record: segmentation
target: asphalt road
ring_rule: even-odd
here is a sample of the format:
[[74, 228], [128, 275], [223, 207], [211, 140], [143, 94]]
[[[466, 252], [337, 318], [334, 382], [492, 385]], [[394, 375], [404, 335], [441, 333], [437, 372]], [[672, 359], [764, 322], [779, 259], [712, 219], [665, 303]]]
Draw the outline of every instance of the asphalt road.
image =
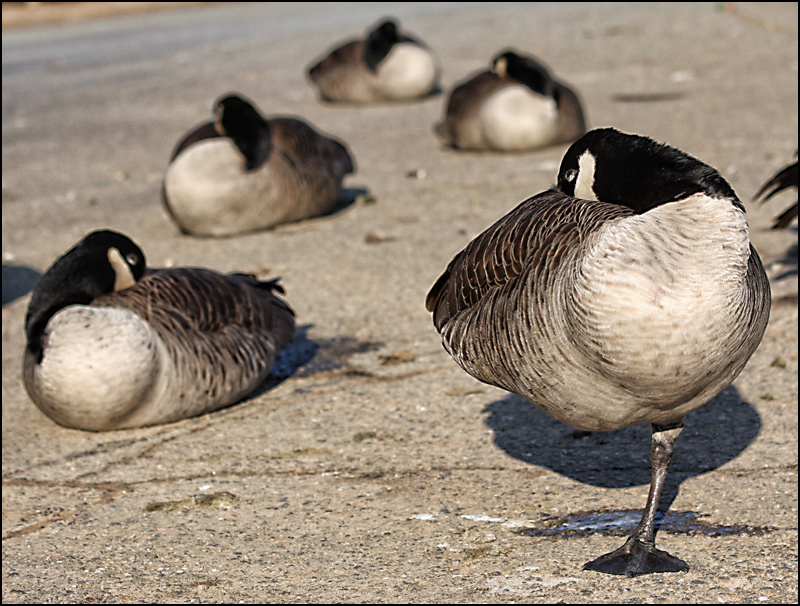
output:
[[[768, 230], [772, 218], [797, 198], [789, 192], [762, 206], [750, 202], [761, 183], [792, 159], [798, 144], [798, 3], [231, 3], [2, 32], [3, 438], [3, 602], [426, 602], [797, 603], [797, 229]], [[445, 353], [424, 306], [424, 294], [462, 245], [522, 200], [549, 187], [566, 146], [520, 155], [461, 153], [442, 149], [431, 130], [443, 110], [444, 95], [413, 104], [360, 108], [323, 105], [304, 80], [303, 69], [329, 47], [391, 13], [438, 52], [445, 88], [486, 65], [496, 51], [511, 46], [539, 56], [584, 97], [590, 127], [611, 126], [671, 143], [721, 170], [747, 207], [752, 239], [766, 264], [773, 288], [773, 312], [764, 342], [731, 389], [687, 418], [663, 500], [672, 506], [658, 536], [659, 545], [690, 563], [690, 572], [625, 579], [580, 570], [583, 563], [620, 545], [644, 504], [649, 480], [649, 427], [583, 435], [547, 417], [524, 401], [471, 379]], [[103, 227], [125, 231], [145, 249], [150, 266], [190, 265], [281, 276], [302, 330], [280, 367], [292, 375], [235, 407], [165, 426], [100, 434], [69, 430], [52, 423], [29, 400], [21, 383], [24, 317], [31, 288], [48, 265], [88, 231]], [[337, 215], [241, 237], [209, 241], [181, 235], [160, 210], [160, 183], [172, 147], [186, 129], [209, 118], [213, 100], [230, 90], [246, 94], [269, 115], [297, 115], [349, 143], [359, 170], [345, 184], [358, 199]], [[619, 517], [602, 535], [596, 516]]]

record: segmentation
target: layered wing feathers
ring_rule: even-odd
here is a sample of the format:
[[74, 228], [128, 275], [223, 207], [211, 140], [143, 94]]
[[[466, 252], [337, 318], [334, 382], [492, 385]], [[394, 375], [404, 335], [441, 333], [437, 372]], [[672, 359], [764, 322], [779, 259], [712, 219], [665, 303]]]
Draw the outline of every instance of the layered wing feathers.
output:
[[331, 179], [340, 182], [344, 176], [354, 171], [354, 164], [351, 156], [345, 146], [337, 140], [322, 135], [303, 122], [292, 118], [274, 118], [269, 121], [273, 145], [273, 149], [283, 154], [287, 162], [291, 163], [297, 172], [301, 174], [311, 171], [329, 173]]
[[426, 308], [433, 313], [434, 323], [439, 331], [455, 316], [485, 299], [488, 294], [498, 289], [512, 291], [514, 283], [526, 271], [535, 271], [534, 284], [558, 278], [559, 274], [569, 270], [559, 268], [563, 255], [579, 251], [584, 239], [605, 222], [634, 213], [630, 210], [616, 205], [570, 198], [557, 191], [549, 190], [525, 201], [467, 245], [450, 263], [445, 271], [431, 288], [426, 300]]

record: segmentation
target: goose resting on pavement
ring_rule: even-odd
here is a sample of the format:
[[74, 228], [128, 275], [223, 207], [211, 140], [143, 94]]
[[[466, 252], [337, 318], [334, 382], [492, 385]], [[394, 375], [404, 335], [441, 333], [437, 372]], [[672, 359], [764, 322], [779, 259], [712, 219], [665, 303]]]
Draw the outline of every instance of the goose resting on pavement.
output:
[[111, 430], [167, 423], [209, 412], [237, 402], [260, 386], [267, 376], [279, 350], [291, 342], [295, 330], [294, 311], [273, 293], [283, 291], [277, 280], [261, 281], [248, 274], [222, 274], [199, 268], [146, 269], [143, 251], [124, 234], [106, 230], [92, 232], [55, 262], [43, 276], [32, 295], [26, 319], [27, 345], [24, 358], [24, 384], [32, 400], [47, 415], [62, 426], [93, 431]]
[[445, 144], [457, 149], [521, 152], [573, 141], [586, 133], [585, 117], [578, 95], [566, 84], [555, 78], [547, 67], [534, 57], [507, 50], [496, 55], [489, 70], [482, 71], [457, 85], [450, 93], [443, 120], [435, 125], [434, 131]]
[[289, 117], [264, 118], [251, 102], [238, 94], [228, 94], [219, 99], [214, 106], [216, 120], [196, 127], [187, 133], [177, 145], [165, 173], [162, 194], [166, 211], [183, 232], [194, 235], [219, 237], [237, 235], [323, 215], [335, 209], [344, 177], [354, 171], [354, 162], [346, 146], [339, 141], [321, 134], [303, 120]]
[[433, 94], [438, 89], [441, 70], [438, 59], [431, 49], [418, 39], [400, 30], [397, 20], [385, 18], [372, 27], [364, 38], [349, 41], [332, 50], [307, 69], [307, 76], [323, 100], [331, 102], [343, 102], [363, 104], [415, 100]]

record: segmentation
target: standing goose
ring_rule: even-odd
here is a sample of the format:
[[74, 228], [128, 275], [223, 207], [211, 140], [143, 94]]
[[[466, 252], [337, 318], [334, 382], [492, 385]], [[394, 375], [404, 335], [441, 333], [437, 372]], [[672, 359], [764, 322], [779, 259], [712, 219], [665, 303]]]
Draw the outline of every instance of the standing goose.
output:
[[333, 210], [342, 189], [342, 179], [355, 170], [350, 153], [342, 143], [319, 133], [303, 121], [292, 118], [264, 118], [248, 99], [229, 93], [214, 104], [215, 122], [206, 123], [188, 132], [176, 147], [166, 171], [162, 193], [167, 212], [185, 233], [201, 236], [227, 236], [259, 230], [324, 214]]
[[578, 96], [571, 88], [553, 77], [547, 67], [532, 56], [520, 55], [512, 51], [503, 51], [494, 58], [491, 69], [478, 73], [455, 87], [448, 101], [444, 118], [434, 129], [444, 143], [458, 149], [472, 150], [517, 151], [532, 150], [575, 140], [586, 132], [585, 120]]
[[366, 38], [347, 42], [333, 50], [306, 71], [311, 82], [318, 90], [321, 98], [325, 101], [359, 103], [363, 104], [380, 102], [413, 100], [427, 96], [438, 90], [441, 70], [437, 57], [423, 42], [401, 31], [395, 19], [387, 18], [375, 25], [367, 34]]
[[716, 170], [677, 149], [646, 138], [606, 128], [591, 131], [571, 146], [562, 161], [556, 186], [525, 201], [476, 238], [453, 259], [427, 295], [426, 305], [449, 353], [472, 377], [521, 395], [558, 420], [580, 430], [613, 430], [640, 423], [652, 423], [652, 484], [641, 522], [624, 546], [587, 564], [583, 568], [627, 576], [688, 570], [686, 563], [654, 546], [654, 518], [676, 439], [686, 415], [718, 395], [736, 378], [761, 341], [770, 311], [770, 287], [759, 257], [750, 244], [743, 206], [728, 183]]
[[24, 360], [24, 384], [34, 403], [56, 422], [67, 427], [95, 431], [119, 429], [167, 423], [219, 409], [239, 401], [264, 382], [279, 350], [292, 340], [295, 327], [293, 310], [273, 292], [284, 292], [277, 280], [260, 281], [247, 274], [223, 274], [196, 268], [146, 270], [143, 251], [125, 235], [105, 230], [92, 232], [60, 258], [46, 272], [33, 293], [26, 319], [27, 345]]

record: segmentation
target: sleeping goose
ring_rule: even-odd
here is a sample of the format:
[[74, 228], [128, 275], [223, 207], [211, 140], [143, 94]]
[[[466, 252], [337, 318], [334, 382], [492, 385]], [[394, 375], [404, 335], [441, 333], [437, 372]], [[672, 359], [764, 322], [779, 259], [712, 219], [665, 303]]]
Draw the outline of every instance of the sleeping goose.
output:
[[586, 132], [585, 120], [578, 96], [570, 87], [554, 78], [546, 66], [533, 57], [507, 50], [498, 54], [493, 60], [491, 69], [479, 73], [456, 86], [450, 95], [443, 120], [434, 129], [444, 143], [458, 149], [472, 150], [517, 151], [532, 150], [575, 140]]
[[27, 345], [24, 358], [24, 384], [32, 400], [47, 415], [62, 426], [93, 431], [121, 429], [166, 423], [209, 412], [237, 402], [259, 387], [267, 376], [279, 350], [292, 341], [295, 327], [293, 310], [273, 293], [283, 291], [277, 280], [261, 281], [247, 274], [220, 274], [206, 269], [188, 268], [146, 270], [143, 251], [124, 234], [104, 230], [92, 232], [55, 262], [42, 277], [31, 298], [26, 319]]
[[653, 477], [647, 504], [637, 529], [622, 547], [587, 564], [583, 568], [627, 576], [689, 569], [686, 563], [654, 546], [654, 518], [676, 439], [686, 415], [721, 393], [739, 374], [761, 341], [770, 312], [770, 288], [762, 264], [750, 243], [743, 205], [718, 171], [679, 150], [643, 137], [606, 128], [591, 131], [572, 145], [564, 156], [554, 188], [527, 199], [471, 242], [450, 263], [428, 293], [426, 304], [447, 351], [471, 376], [520, 395], [560, 421], [580, 430], [613, 430], [640, 423], [652, 423], [651, 458]]
[[437, 57], [423, 42], [400, 30], [397, 22], [392, 18], [380, 20], [368, 33], [365, 38], [349, 41], [331, 51], [323, 58], [315, 62], [307, 71], [310, 81], [318, 90], [321, 98], [325, 101], [359, 103], [363, 104], [379, 102], [413, 100], [427, 96], [438, 90], [441, 69]]
[[284, 117], [265, 119], [251, 102], [238, 94], [227, 94], [215, 103], [216, 120], [199, 126], [186, 134], [176, 147], [165, 173], [162, 194], [167, 212], [185, 233], [201, 236], [227, 236], [260, 230], [325, 214], [333, 210], [345, 176], [354, 171], [354, 163], [348, 150], [341, 142], [323, 135], [299, 119]]

